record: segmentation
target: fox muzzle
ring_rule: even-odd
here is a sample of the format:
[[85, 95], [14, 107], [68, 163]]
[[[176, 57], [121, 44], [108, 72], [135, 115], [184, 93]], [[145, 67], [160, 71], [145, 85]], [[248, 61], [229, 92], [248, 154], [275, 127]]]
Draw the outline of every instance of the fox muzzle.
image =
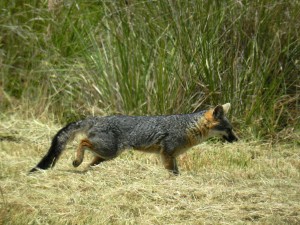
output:
[[231, 132], [226, 135], [223, 135], [223, 138], [227, 141], [231, 143], [237, 141], [238, 141], [238, 139], [235, 134], [231, 131]]

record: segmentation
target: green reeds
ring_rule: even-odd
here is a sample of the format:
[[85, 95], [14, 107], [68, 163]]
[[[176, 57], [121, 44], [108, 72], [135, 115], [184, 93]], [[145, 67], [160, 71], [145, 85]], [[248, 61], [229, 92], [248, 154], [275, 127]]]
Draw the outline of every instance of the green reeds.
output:
[[243, 133], [251, 133], [259, 137], [272, 137], [276, 132], [285, 128], [299, 126], [300, 44], [299, 37], [300, 5], [295, 1], [274, 2], [269, 0], [259, 1], [137, 1], [65, 2], [49, 12], [47, 5], [36, 1], [26, 4], [16, 1], [2, 2], [1, 23], [0, 29], [1, 35], [1, 93], [14, 99], [17, 103], [4, 97], [1, 106], [4, 112], [18, 104], [20, 108], [36, 116], [49, 113], [61, 121], [72, 120], [91, 114], [123, 113], [130, 114], [162, 114], [190, 112], [227, 102], [232, 104], [231, 116], [237, 128]]

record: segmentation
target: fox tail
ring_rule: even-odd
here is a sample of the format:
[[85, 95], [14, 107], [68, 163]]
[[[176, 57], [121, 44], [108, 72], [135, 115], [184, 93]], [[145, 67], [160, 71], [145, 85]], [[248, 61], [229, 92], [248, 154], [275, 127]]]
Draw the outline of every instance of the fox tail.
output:
[[76, 122], [70, 123], [57, 132], [57, 134], [53, 137], [51, 145], [47, 153], [46, 154], [36, 166], [29, 171], [30, 173], [36, 171], [40, 169], [46, 170], [46, 169], [54, 167], [61, 154], [65, 148], [68, 142], [72, 140], [74, 138], [75, 134], [81, 131], [85, 130], [88, 125], [85, 120], [81, 120]]

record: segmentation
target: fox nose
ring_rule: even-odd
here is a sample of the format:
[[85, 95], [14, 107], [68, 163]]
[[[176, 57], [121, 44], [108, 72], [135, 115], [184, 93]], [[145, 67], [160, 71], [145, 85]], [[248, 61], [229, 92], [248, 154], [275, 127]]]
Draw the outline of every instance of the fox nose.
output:
[[232, 132], [229, 136], [229, 138], [231, 141], [232, 142], [238, 141], [238, 139], [236, 135]]
[[228, 140], [228, 141], [232, 143], [233, 142], [239, 141], [238, 140], [238, 138], [234, 136], [233, 137], [229, 137]]
[[224, 134], [223, 138], [227, 141], [231, 143], [237, 141], [238, 141], [238, 139], [234, 133], [232, 132], [230, 132], [226, 137]]

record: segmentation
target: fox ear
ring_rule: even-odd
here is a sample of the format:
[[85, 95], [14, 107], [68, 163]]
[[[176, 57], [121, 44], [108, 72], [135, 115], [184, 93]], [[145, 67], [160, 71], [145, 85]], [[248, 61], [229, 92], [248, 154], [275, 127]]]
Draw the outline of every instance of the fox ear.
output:
[[214, 108], [213, 113], [213, 117], [218, 119], [223, 117], [224, 115], [224, 110], [222, 105], [218, 105]]
[[227, 103], [222, 106], [224, 110], [224, 113], [227, 114], [230, 108], [231, 104], [229, 103]]

